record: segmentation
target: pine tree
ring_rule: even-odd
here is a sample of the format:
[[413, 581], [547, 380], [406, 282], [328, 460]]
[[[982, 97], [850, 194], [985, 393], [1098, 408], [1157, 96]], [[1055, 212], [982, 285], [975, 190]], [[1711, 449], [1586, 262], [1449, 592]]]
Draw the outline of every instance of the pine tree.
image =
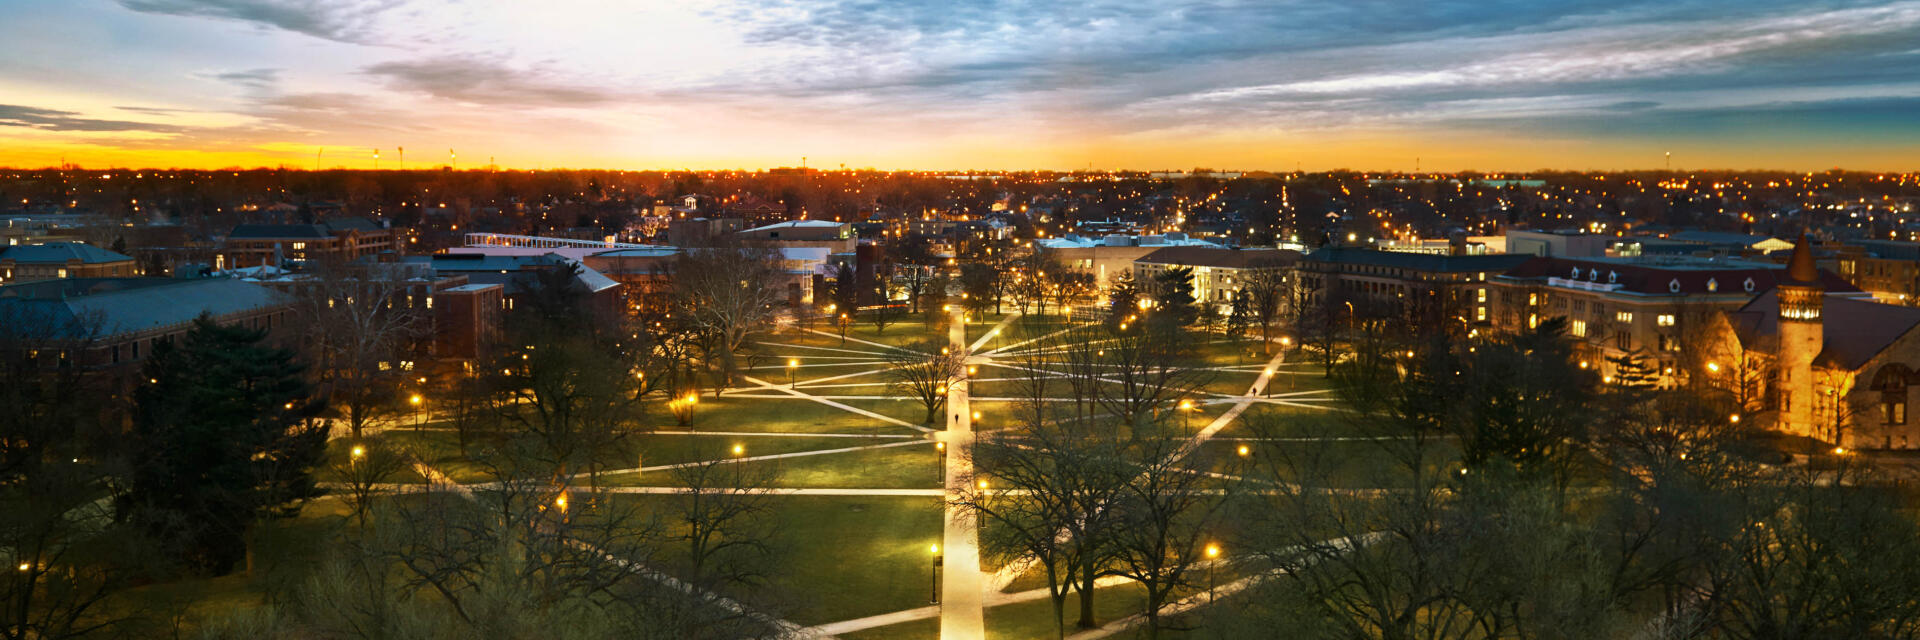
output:
[[121, 514], [179, 555], [177, 559], [196, 571], [214, 575], [224, 574], [245, 556], [249, 528], [263, 518], [291, 516], [300, 501], [320, 494], [309, 471], [323, 458], [327, 432], [324, 423], [310, 419], [323, 407], [309, 400], [309, 389], [291, 351], [264, 344], [265, 331], [219, 325], [203, 314], [179, 344], [164, 342], [156, 347], [143, 372], [148, 383], [136, 390], [132, 437], [139, 460], [120, 506]]
[[1109, 289], [1109, 299], [1110, 305], [1108, 323], [1117, 325], [1126, 322], [1128, 318], [1134, 315], [1137, 308], [1140, 292], [1131, 271], [1123, 271], [1113, 282]]

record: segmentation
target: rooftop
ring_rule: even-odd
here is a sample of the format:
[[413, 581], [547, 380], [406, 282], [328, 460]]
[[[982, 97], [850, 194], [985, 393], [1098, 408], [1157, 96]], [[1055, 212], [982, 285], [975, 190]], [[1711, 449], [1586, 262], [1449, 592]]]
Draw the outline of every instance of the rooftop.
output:
[[1505, 272], [1533, 258], [1532, 254], [1505, 254], [1447, 255], [1381, 251], [1367, 248], [1325, 247], [1300, 257], [1302, 261], [1339, 264], [1353, 264], [1407, 269], [1426, 272]]
[[50, 242], [52, 243], [8, 246], [0, 246], [0, 260], [10, 260], [18, 264], [65, 264], [72, 260], [77, 260], [84, 264], [97, 264], [132, 261], [133, 257], [79, 242]]
[[77, 278], [0, 287], [0, 309], [6, 309], [9, 314], [23, 311], [43, 313], [76, 326], [97, 318], [103, 335], [121, 335], [186, 324], [203, 313], [219, 316], [286, 304], [288, 297], [267, 287], [234, 279], [108, 278]]

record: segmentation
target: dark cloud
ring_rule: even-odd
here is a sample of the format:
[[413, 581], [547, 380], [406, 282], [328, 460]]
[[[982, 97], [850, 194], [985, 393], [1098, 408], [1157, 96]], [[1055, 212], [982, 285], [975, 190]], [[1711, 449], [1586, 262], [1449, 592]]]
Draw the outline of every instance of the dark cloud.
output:
[[565, 106], [589, 106], [614, 100], [622, 95], [614, 90], [576, 86], [555, 78], [556, 74], [539, 70], [514, 68], [498, 63], [468, 58], [440, 58], [425, 60], [382, 63], [365, 68], [364, 73], [381, 78], [393, 89], [428, 94], [440, 98], [480, 104]]
[[46, 131], [69, 132], [121, 132], [138, 131], [172, 133], [181, 130], [175, 126], [132, 121], [85, 118], [74, 112], [15, 105], [0, 104], [0, 127], [20, 127]]
[[276, 85], [279, 80], [279, 70], [270, 68], [257, 68], [257, 69], [223, 72], [209, 75], [213, 79], [245, 88], [259, 90], [269, 89]]
[[402, 4], [405, 0], [117, 0], [122, 6], [135, 11], [167, 15], [216, 18], [245, 22], [342, 42], [366, 42], [371, 36], [374, 23], [379, 14]]

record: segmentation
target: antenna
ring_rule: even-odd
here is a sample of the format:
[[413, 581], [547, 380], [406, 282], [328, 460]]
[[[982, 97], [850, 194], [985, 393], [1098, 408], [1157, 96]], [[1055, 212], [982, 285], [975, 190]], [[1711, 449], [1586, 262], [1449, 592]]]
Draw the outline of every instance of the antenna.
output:
[[399, 157], [398, 159], [399, 163], [399, 168], [404, 171], [404, 146], [398, 146], [397, 149]]
[[316, 148], [316, 160], [314, 170], [318, 171], [320, 170], [321, 158], [324, 148]]

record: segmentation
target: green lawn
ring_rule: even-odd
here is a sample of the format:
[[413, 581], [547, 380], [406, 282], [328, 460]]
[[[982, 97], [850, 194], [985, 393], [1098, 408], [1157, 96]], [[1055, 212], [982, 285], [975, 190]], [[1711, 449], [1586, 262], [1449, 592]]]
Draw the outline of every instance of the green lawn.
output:
[[[776, 471], [775, 486], [801, 488], [933, 488], [939, 486], [935, 476], [939, 456], [930, 443], [917, 443], [912, 445], [797, 458], [739, 463], [755, 471], [765, 467]], [[679, 483], [669, 471], [605, 477], [602, 482], [609, 486], [672, 486]], [[840, 447], [849, 447], [900, 442], [894, 439], [879, 441], [844, 439]]]
[[[941, 516], [938, 501], [929, 498], [780, 496], [771, 498], [777, 556], [772, 562], [770, 582], [764, 586], [778, 602], [787, 603], [785, 615], [796, 623], [810, 625], [868, 616], [926, 605], [930, 565], [929, 546], [939, 540]], [[674, 496], [621, 496], [621, 500], [643, 500], [663, 504]]]

